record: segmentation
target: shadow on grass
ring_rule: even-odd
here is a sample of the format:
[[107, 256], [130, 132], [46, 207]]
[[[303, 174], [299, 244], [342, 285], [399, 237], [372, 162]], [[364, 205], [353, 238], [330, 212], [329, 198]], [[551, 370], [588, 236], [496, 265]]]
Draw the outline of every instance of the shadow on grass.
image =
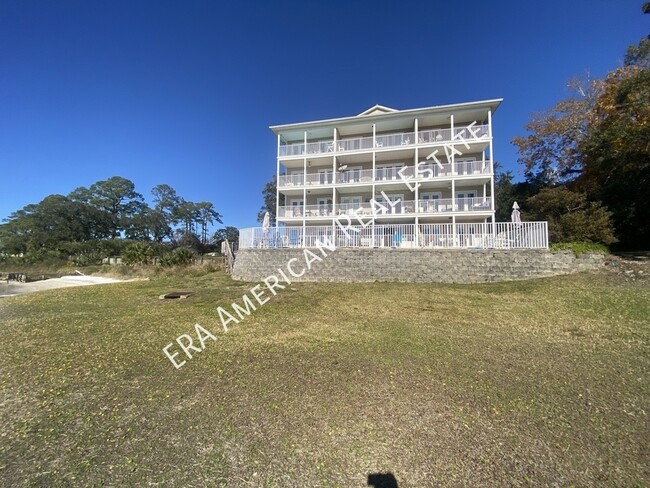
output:
[[392, 473], [389, 472], [384, 474], [382, 473], [377, 473], [369, 474], [368, 477], [367, 484], [375, 488], [398, 488], [398, 484], [396, 478]]

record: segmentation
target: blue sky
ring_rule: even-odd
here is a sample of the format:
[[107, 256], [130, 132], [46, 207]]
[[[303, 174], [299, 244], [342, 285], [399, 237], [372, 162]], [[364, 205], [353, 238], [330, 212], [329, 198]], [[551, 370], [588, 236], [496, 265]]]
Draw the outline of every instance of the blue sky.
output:
[[492, 98], [505, 98], [494, 118], [495, 156], [508, 170], [520, 171], [511, 138], [521, 134], [530, 114], [549, 107], [567, 95], [566, 80], [587, 71], [597, 77], [622, 64], [625, 48], [650, 32], [650, 16], [641, 14], [641, 0], [516, 2], [370, 1], [105, 1], [73, 0], [57, 2], [0, 0], [0, 219], [53, 193], [67, 194], [75, 188], [117, 175], [131, 179], [148, 200], [152, 186], [167, 182], [189, 201], [212, 201], [224, 217], [224, 225], [254, 226], [263, 186], [275, 172], [275, 138], [267, 126], [272, 125], [354, 115], [377, 103], [398, 109], [413, 108]]

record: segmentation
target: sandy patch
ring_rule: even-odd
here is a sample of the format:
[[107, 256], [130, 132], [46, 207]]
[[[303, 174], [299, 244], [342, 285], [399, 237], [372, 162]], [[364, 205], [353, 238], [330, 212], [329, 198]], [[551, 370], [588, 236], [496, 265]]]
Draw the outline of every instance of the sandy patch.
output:
[[120, 280], [112, 278], [93, 276], [65, 276], [63, 277], [28, 283], [23, 283], [11, 281], [9, 282], [4, 281], [0, 282], [0, 297], [12, 296], [68, 287], [84, 286], [105, 284], [127, 282], [136, 280]]

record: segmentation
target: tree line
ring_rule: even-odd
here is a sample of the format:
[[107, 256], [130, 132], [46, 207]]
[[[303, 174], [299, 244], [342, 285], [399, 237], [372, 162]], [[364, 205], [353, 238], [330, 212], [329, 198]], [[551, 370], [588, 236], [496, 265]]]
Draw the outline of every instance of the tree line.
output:
[[[568, 86], [572, 95], [545, 112], [533, 114], [525, 128], [527, 133], [511, 141], [517, 148], [525, 177], [523, 182], [513, 183], [514, 175], [509, 171], [497, 173], [496, 198], [499, 218], [506, 220], [514, 200], [521, 204], [523, 217], [532, 220], [549, 220], [549, 236], [553, 242], [587, 241], [597, 242], [623, 249], [650, 249], [650, 207], [646, 201], [650, 188], [650, 37], [628, 47], [622, 67], [612, 70], [602, 79], [583, 78], [570, 80]], [[650, 14], [650, 1], [641, 6], [644, 14]]]
[[163, 254], [179, 246], [196, 252], [206, 252], [218, 248], [219, 243], [226, 238], [233, 239], [238, 235], [237, 228], [225, 227], [210, 235], [212, 224], [222, 223], [222, 216], [210, 201], [194, 202], [184, 199], [169, 184], [160, 184], [151, 189], [152, 205], [147, 204], [142, 194], [138, 193], [133, 182], [119, 175], [93, 183], [90, 187], [78, 187], [67, 195], [49, 195], [38, 203], [28, 205], [10, 215], [0, 227], [0, 257], [5, 260], [9, 259], [36, 262], [44, 260], [70, 260], [77, 264], [90, 264], [101, 262], [101, 258], [121, 254], [130, 244], [141, 243], [152, 250], [144, 253]]

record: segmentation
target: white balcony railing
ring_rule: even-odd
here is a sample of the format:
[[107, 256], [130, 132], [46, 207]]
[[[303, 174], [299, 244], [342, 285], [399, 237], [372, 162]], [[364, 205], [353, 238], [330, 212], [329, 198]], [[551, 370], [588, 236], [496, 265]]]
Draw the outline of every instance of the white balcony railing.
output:
[[459, 162], [454, 162], [454, 174], [458, 176], [471, 175], [492, 174], [492, 165], [490, 161], [463, 161]]
[[470, 126], [462, 127], [458, 127], [454, 128], [455, 141], [459, 141], [461, 142], [464, 140], [468, 142], [475, 140], [485, 139], [489, 138], [489, 125], [479, 125], [475, 124]]
[[488, 175], [492, 173], [492, 165], [490, 161], [464, 161], [454, 163], [454, 172], [450, 163], [440, 164], [430, 163], [418, 165], [417, 176], [414, 166], [379, 168], [375, 169], [375, 176], [374, 181], [372, 170], [348, 170], [334, 173], [328, 172], [286, 175], [281, 175], [279, 179], [279, 188], [285, 188], [299, 186], [313, 186], [337, 184], [353, 184], [379, 182], [397, 182], [409, 180], [415, 177], [419, 180], [424, 180], [432, 178], [441, 178], [455, 176], [465, 176]]
[[326, 173], [308, 173], [305, 178], [306, 182], [306, 185], [312, 186], [317, 185], [331, 185], [334, 179], [333, 172]]
[[342, 215], [357, 215], [370, 217], [374, 216], [379, 217], [388, 215], [421, 214], [453, 212], [459, 213], [466, 212], [481, 212], [493, 210], [492, 197], [480, 197], [432, 199], [421, 199], [416, 202], [412, 200], [400, 200], [389, 202], [384, 201], [356, 203], [321, 204], [313, 205], [294, 205], [278, 207], [278, 218], [283, 219], [323, 217], [328, 217]]
[[373, 148], [373, 137], [360, 137], [358, 138], [352, 138], [342, 139], [337, 142], [337, 152], [343, 152], [364, 150], [368, 150]]
[[334, 206], [331, 204], [318, 204], [314, 205], [305, 205], [304, 208], [305, 217], [329, 217], [334, 215]]
[[284, 144], [280, 145], [279, 150], [279, 156], [283, 157], [300, 156], [305, 154], [305, 147], [304, 143], [293, 143], [289, 144]]
[[[304, 143], [305, 142], [281, 144], [279, 148], [279, 157], [287, 157], [344, 152], [407, 146], [418, 144], [426, 144], [426, 145], [452, 142], [452, 131], [450, 127], [443, 129], [434, 129], [418, 131], [417, 138], [414, 132], [403, 132], [387, 134], [380, 134], [375, 137], [367, 136], [340, 139], [335, 144], [333, 140], [328, 140]], [[470, 142], [478, 140], [486, 140], [489, 136], [489, 125], [473, 125], [454, 128], [454, 143]]]
[[334, 205], [330, 204], [316, 204], [314, 205], [298, 205], [282, 206], [278, 207], [278, 218], [286, 219], [299, 218], [330, 217], [334, 216]]
[[418, 213], [460, 212], [492, 211], [492, 197], [487, 197], [478, 197], [460, 198], [452, 199], [448, 198], [444, 199], [422, 199], [418, 201]]
[[334, 148], [332, 140], [326, 141], [313, 142], [307, 143], [307, 154], [318, 154], [330, 152], [333, 152]]
[[291, 175], [280, 175], [279, 177], [278, 186], [281, 187], [302, 186], [304, 181], [304, 174], [293, 174]]
[[280, 218], [290, 219], [291, 218], [303, 218], [305, 214], [304, 213], [304, 205], [291, 205], [289, 206], [278, 206], [277, 211], [277, 217]]
[[382, 201], [375, 205], [375, 212], [377, 217], [388, 215], [392, 215], [411, 214], [415, 213], [415, 207], [416, 209], [415, 201], [411, 200], [397, 200], [399, 201], [389, 202]]
[[452, 168], [450, 163], [440, 164], [431, 163], [429, 164], [422, 164], [418, 166], [418, 179], [425, 179], [440, 177], [448, 177], [453, 175]]
[[386, 134], [376, 136], [375, 147], [378, 148], [382, 148], [400, 146], [406, 146], [411, 145], [415, 143], [414, 132], [410, 132], [408, 133]]
[[488, 211], [492, 210], [492, 197], [470, 197], [468, 198], [455, 198], [456, 204], [454, 211], [459, 212], [467, 212]]
[[377, 168], [375, 175], [375, 181], [379, 182], [388, 181], [402, 181], [407, 178], [412, 178], [415, 173], [414, 166], [404, 166], [402, 167], [393, 167]]
[[364, 170], [358, 169], [352, 169], [336, 173], [336, 183], [339, 184], [370, 183], [373, 181], [372, 177], [373, 173], [371, 169]]
[[497, 223], [421, 224], [377, 224], [364, 226], [358, 225], [338, 225], [334, 224], [322, 226], [283, 226], [269, 229], [255, 228], [240, 229], [239, 249], [254, 248], [283, 248], [292, 247], [301, 248], [316, 247], [318, 241], [332, 243], [337, 247], [354, 248], [380, 248], [384, 247], [413, 248], [441, 248], [500, 249], [548, 249], [548, 233], [547, 222], [524, 222], [520, 223], [505, 222]]
[[450, 127], [445, 129], [439, 129], [423, 130], [418, 132], [418, 142], [421, 144], [429, 144], [442, 143], [447, 142], [451, 140], [451, 131]]
[[353, 216], [357, 215], [362, 217], [365, 216], [372, 217], [374, 214], [374, 208], [372, 203], [365, 202], [361, 203], [341, 203], [337, 204], [336, 209], [337, 215], [348, 215]]

